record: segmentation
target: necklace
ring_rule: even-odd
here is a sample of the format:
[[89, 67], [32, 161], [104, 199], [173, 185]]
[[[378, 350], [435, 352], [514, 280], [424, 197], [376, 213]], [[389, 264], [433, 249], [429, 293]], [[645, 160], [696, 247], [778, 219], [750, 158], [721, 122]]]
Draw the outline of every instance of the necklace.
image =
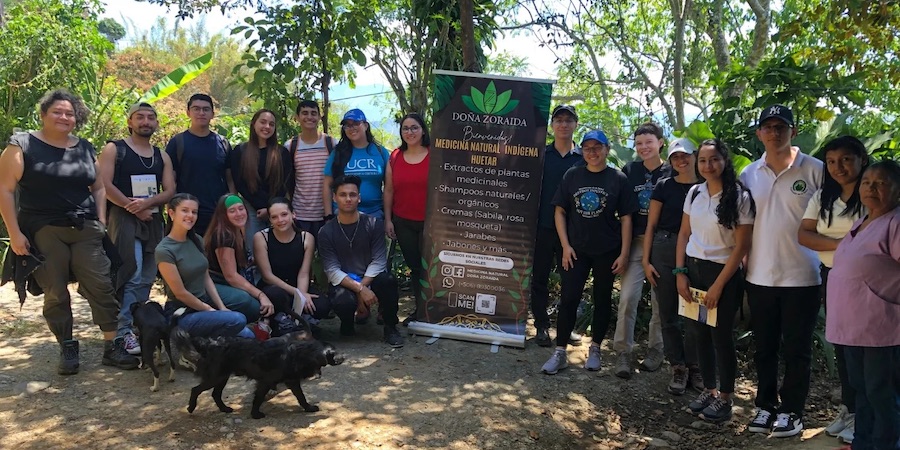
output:
[[150, 169], [154, 166], [155, 162], [155, 150], [154, 152], [151, 146], [151, 155], [150, 160], [151, 158], [150, 164], [149, 166], [144, 163], [144, 161], [145, 157], [144, 157], [138, 153], [137, 152], [131, 144], [133, 144], [133, 140], [129, 145], [137, 156], [138, 156], [140, 161], [142, 165], [145, 169]]
[[341, 232], [345, 238], [348, 242], [351, 250], [353, 247], [353, 241], [354, 241], [359, 228], [360, 220], [357, 220], [352, 237], [348, 237], [345, 231], [344, 230], [343, 224], [338, 223], [339, 228]]

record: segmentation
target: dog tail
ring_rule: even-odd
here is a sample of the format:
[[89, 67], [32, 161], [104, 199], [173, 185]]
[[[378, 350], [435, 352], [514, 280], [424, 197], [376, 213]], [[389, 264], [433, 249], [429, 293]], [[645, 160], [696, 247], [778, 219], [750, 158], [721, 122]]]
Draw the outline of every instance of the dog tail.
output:
[[191, 342], [191, 337], [187, 331], [180, 327], [176, 326], [173, 330], [171, 336], [172, 343], [183, 357], [190, 361], [197, 361], [203, 358]]

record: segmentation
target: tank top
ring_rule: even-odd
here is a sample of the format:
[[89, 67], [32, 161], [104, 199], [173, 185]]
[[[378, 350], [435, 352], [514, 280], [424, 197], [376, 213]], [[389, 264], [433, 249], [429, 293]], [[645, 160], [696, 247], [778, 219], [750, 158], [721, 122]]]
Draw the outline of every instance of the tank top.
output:
[[422, 161], [416, 164], [411, 164], [406, 161], [401, 150], [396, 149], [391, 156], [390, 160], [394, 193], [392, 214], [403, 219], [414, 221], [425, 221], [426, 197], [428, 190], [428, 182], [430, 158], [430, 151]]
[[[145, 158], [136, 153], [124, 140], [111, 141], [116, 147], [123, 146], [127, 149], [121, 162], [116, 168], [116, 172], [113, 177], [113, 183], [126, 197], [148, 197], [158, 193], [161, 182], [164, 166], [161, 154], [161, 150], [153, 145], [153, 155], [149, 158]], [[138, 188], [138, 192], [135, 192], [134, 186]]]
[[268, 252], [268, 258], [273, 275], [291, 286], [295, 286], [297, 282], [297, 278], [302, 266], [305, 253], [303, 232], [297, 229], [294, 239], [286, 244], [281, 242], [275, 237], [273, 228], [268, 228], [264, 231], [266, 239]]

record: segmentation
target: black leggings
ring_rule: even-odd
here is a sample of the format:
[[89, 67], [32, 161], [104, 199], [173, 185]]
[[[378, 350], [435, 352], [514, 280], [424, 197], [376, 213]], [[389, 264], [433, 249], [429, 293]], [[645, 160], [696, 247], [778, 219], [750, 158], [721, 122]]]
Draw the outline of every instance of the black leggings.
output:
[[611, 316], [611, 301], [613, 282], [615, 278], [611, 268], [620, 252], [618, 248], [599, 255], [591, 255], [584, 253], [576, 253], [578, 258], [574, 263], [573, 267], [561, 271], [561, 299], [558, 313], [557, 330], [557, 346], [565, 347], [569, 342], [569, 337], [574, 328], [577, 316], [577, 311], [588, 275], [593, 272], [593, 294], [594, 305], [592, 323], [592, 341], [598, 344], [605, 336], [608, 330]]
[[[696, 344], [700, 369], [706, 389], [716, 389], [716, 372], [718, 367], [719, 383], [719, 390], [724, 393], [733, 393], [737, 369], [736, 353], [734, 338], [734, 322], [736, 313], [742, 301], [742, 291], [743, 278], [742, 273], [739, 269], [725, 285], [717, 306], [717, 327], [712, 327], [687, 318], [688, 332], [693, 333]], [[725, 265], [721, 264], [688, 256], [687, 265], [691, 287], [706, 291], [713, 284]]]

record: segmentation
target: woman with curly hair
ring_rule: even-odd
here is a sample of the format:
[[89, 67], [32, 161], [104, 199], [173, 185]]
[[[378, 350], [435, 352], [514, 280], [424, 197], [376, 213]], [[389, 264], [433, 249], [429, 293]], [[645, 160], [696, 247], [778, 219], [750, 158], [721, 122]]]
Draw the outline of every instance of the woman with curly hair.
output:
[[[702, 142], [697, 158], [699, 173], [706, 181], [691, 188], [685, 199], [681, 226], [678, 236], [676, 255], [676, 267], [672, 271], [677, 276], [677, 288], [679, 295], [688, 301], [692, 301], [691, 287], [707, 292], [702, 303], [710, 310], [717, 309], [717, 327], [712, 327], [697, 321], [688, 321], [689, 333], [693, 333], [705, 389], [688, 407], [706, 421], [721, 422], [731, 419], [737, 364], [733, 332], [735, 315], [742, 301], [742, 283], [741, 262], [749, 251], [756, 208], [750, 192], [737, 178], [727, 146], [717, 138]], [[716, 384], [718, 368], [719, 385]]]

